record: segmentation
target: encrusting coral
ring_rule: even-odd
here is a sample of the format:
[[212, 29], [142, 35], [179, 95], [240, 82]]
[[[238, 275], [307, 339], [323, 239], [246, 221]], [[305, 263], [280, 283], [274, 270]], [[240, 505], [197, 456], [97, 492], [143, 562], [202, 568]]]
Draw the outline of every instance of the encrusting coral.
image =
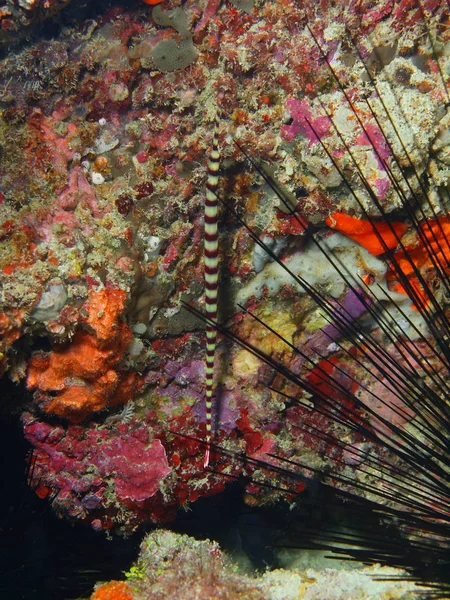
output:
[[397, 248], [400, 239], [407, 230], [407, 226], [403, 223], [399, 222], [383, 223], [376, 223], [363, 219], [358, 219], [342, 213], [334, 213], [326, 218], [326, 224], [331, 228], [343, 233], [361, 245], [374, 255], [379, 255], [384, 253], [388, 250]]
[[116, 581], [112, 581], [98, 587], [95, 591], [91, 597], [91, 600], [133, 600], [130, 587], [124, 582]]
[[77, 331], [68, 344], [59, 344], [49, 353], [40, 352], [33, 355], [28, 364], [27, 381], [28, 388], [35, 390], [35, 399], [45, 413], [62, 417], [73, 423], [79, 423], [96, 412], [125, 403], [133, 397], [139, 380], [137, 373], [120, 371], [118, 366], [132, 337], [131, 331], [125, 322], [120, 320], [123, 315], [127, 295], [121, 290], [104, 290], [91, 293], [83, 308], [87, 314], [80, 323], [88, 329]]

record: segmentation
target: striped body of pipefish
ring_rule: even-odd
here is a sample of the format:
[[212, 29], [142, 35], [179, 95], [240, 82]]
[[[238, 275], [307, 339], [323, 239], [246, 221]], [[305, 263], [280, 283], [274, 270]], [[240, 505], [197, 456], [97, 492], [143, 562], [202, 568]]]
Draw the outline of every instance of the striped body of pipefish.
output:
[[210, 460], [210, 455], [212, 431], [212, 408], [215, 388], [214, 381], [214, 363], [217, 335], [215, 324], [217, 318], [218, 272], [218, 202], [217, 194], [220, 155], [218, 141], [219, 122], [216, 118], [212, 146], [208, 162], [208, 176], [206, 188], [204, 223], [204, 270], [205, 292], [205, 315], [207, 319], [206, 336], [205, 381], [206, 427], [206, 447], [204, 461], [204, 468], [208, 467]]

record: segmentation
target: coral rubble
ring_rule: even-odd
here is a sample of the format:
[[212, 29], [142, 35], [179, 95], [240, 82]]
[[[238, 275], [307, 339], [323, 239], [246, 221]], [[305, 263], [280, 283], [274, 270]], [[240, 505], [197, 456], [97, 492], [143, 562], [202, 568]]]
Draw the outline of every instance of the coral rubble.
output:
[[[37, 39], [4, 54], [1, 63], [0, 247], [0, 367], [7, 377], [25, 381], [31, 398], [23, 419], [25, 435], [34, 447], [34, 482], [39, 495], [52, 497], [53, 509], [101, 529], [120, 528], [128, 532], [142, 523], [169, 521], [179, 507], [222, 490], [231, 477], [243, 473], [239, 455], [274, 462], [271, 453], [328, 470], [330, 443], [298, 428], [305, 415], [312, 427], [339, 436], [339, 425], [324, 411], [310, 411], [327, 392], [358, 421], [365, 410], [350, 402], [342, 389], [358, 396], [364, 356], [357, 367], [314, 301], [251, 238], [249, 231], [231, 216], [234, 211], [296, 275], [320, 290], [340, 313], [344, 304], [354, 322], [370, 315], [304, 233], [310, 225], [345, 264], [352, 282], [365, 282], [380, 310], [389, 305], [396, 316], [393, 337], [427, 330], [403, 289], [409, 280], [420, 290], [417, 274], [430, 283], [434, 274], [420, 252], [424, 236], [436, 240], [448, 220], [440, 191], [449, 186], [450, 166], [444, 89], [450, 73], [446, 8], [440, 2], [320, 3], [305, 6], [295, 0], [216, 1], [170, 0], [160, 5], [116, 5], [99, 10], [97, 16], [63, 28], [51, 39]], [[224, 168], [222, 181], [221, 290], [230, 303], [221, 314], [235, 334], [308, 379], [309, 390], [295, 406], [270, 389], [275, 384], [288, 397], [292, 390], [289, 381], [278, 382], [270, 369], [245, 349], [219, 344], [216, 440], [231, 454], [218, 454], [213, 472], [203, 470], [205, 325], [183, 307], [186, 302], [202, 307], [203, 268], [202, 251], [205, 160], [217, 108], [221, 116], [220, 137]], [[414, 236], [400, 210], [400, 193], [410, 196], [419, 185], [412, 172], [420, 174], [440, 222], [424, 209], [421, 237]], [[379, 409], [388, 421], [408, 428], [415, 415], [390, 390], [383, 372], [363, 389], [387, 394]], [[277, 178], [302, 216], [294, 219], [268, 184], [249, 165], [231, 135]], [[366, 443], [358, 430], [334, 448], [335, 468], [356, 479], [365, 475], [354, 469], [353, 445]], [[396, 248], [400, 236], [414, 254], [415, 271], [404, 264], [405, 282], [390, 270], [382, 255]], [[358, 171], [374, 188], [385, 215], [393, 215], [394, 225], [372, 224], [366, 217], [379, 218]], [[250, 484], [247, 501], [262, 504], [284, 492]], [[249, 461], [244, 469], [262, 484], [273, 476]], [[326, 369], [339, 378], [341, 391], [328, 390], [321, 374]], [[274, 330], [269, 332], [235, 305], [242, 302]], [[409, 171], [399, 190], [388, 175]], [[308, 360], [316, 355], [331, 359], [312, 368]], [[394, 140], [393, 124], [401, 130], [402, 145]], [[293, 353], [275, 332], [304, 353]], [[383, 97], [393, 119], [387, 119], [379, 97]], [[371, 444], [365, 456], [377, 456], [377, 444]], [[347, 91], [338, 86], [324, 55]], [[396, 353], [391, 339], [385, 341], [387, 352]], [[439, 371], [438, 359], [432, 355], [427, 360]], [[342, 174], [352, 183], [352, 196]]]

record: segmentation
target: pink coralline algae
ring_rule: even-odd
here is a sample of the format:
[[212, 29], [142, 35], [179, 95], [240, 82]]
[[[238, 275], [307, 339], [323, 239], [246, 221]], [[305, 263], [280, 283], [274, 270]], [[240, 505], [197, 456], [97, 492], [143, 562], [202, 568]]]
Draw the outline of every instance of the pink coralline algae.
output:
[[292, 124], [282, 126], [281, 130], [283, 138], [287, 141], [293, 141], [297, 134], [303, 134], [309, 140], [310, 144], [317, 143], [323, 137], [329, 135], [332, 126], [329, 118], [325, 116], [319, 117], [314, 117], [312, 110], [309, 106], [307, 100], [300, 101], [293, 99], [287, 101], [286, 106], [292, 119]]
[[75, 209], [81, 200], [86, 203], [95, 214], [96, 208], [95, 204], [96, 200], [95, 192], [92, 187], [88, 182], [85, 174], [80, 167], [74, 167], [71, 171], [66, 188], [61, 193], [58, 198], [58, 204], [63, 210], [68, 211]]
[[[319, 111], [327, 114], [315, 117], [319, 106], [314, 106], [307, 100], [287, 99], [286, 110], [291, 123], [282, 126], [281, 131], [282, 138], [288, 142], [294, 142], [299, 138], [305, 163], [318, 180], [326, 189], [331, 199], [336, 193], [332, 190], [342, 184], [342, 178], [338, 171], [338, 167], [350, 178], [361, 195], [367, 196], [365, 180], [374, 189], [380, 201], [386, 201], [391, 190], [391, 199], [395, 196], [389, 175], [392, 164], [392, 154], [390, 146], [385, 136], [371, 114], [369, 109], [357, 101], [346, 107], [339, 95], [333, 94], [327, 99], [324, 95]], [[360, 122], [365, 122], [362, 132]], [[331, 157], [325, 158], [327, 151]], [[355, 162], [349, 158], [350, 152]]]
[[[102, 444], [102, 463], [99, 471], [103, 477], [111, 475], [115, 476], [115, 491], [119, 501], [124, 502], [128, 500], [135, 502], [141, 502], [152, 497], [159, 489], [159, 482], [172, 471], [168, 465], [166, 454], [160, 440], [155, 440], [150, 444], [138, 438], [132, 438], [127, 442], [120, 438]], [[128, 470], [122, 474], [124, 461], [128, 466]], [[143, 434], [147, 433], [144, 429]]]
[[71, 516], [82, 518], [94, 526], [98, 523], [110, 528], [117, 510], [115, 503], [119, 503], [128, 510], [129, 525], [135, 522], [139, 515], [147, 512], [156, 520], [163, 520], [159, 509], [163, 502], [161, 493], [163, 480], [170, 472], [165, 450], [159, 439], [150, 440], [147, 428], [142, 426], [133, 431], [125, 425], [120, 425], [114, 435], [99, 427], [86, 428], [73, 425], [67, 429], [38, 422], [29, 415], [24, 415], [25, 436], [36, 448], [34, 456], [40, 495], [49, 495], [56, 485], [60, 491], [56, 503], [60, 511], [68, 511]]
[[[323, 408], [328, 390], [308, 360], [330, 357], [332, 374], [343, 373], [334, 406], [345, 408], [359, 424], [365, 408], [348, 398], [362, 393], [357, 384], [366, 360], [357, 347], [340, 348], [339, 330], [325, 320], [312, 299], [252, 239], [241, 218], [294, 273], [321, 289], [338, 317], [340, 306], [350, 307], [351, 319], [366, 318], [370, 301], [362, 306], [309, 242], [311, 226], [337, 252], [355, 280], [369, 287], [380, 307], [390, 303], [394, 280], [380, 250], [376, 257], [326, 220], [337, 214], [360, 220], [375, 212], [370, 191], [374, 189], [386, 215], [399, 212], [401, 192], [408, 197], [422, 186], [440, 211], [439, 190], [449, 185], [448, 120], [443, 111], [446, 100], [441, 78], [448, 79], [449, 58], [442, 45], [449, 41], [445, 7], [435, 0], [418, 3], [412, 1], [300, 3], [296, 0], [258, 0], [243, 3], [232, 0], [168, 0], [155, 7], [139, 3], [98, 8], [95, 18], [81, 15], [48, 40], [13, 48], [1, 58], [0, 249], [0, 368], [8, 378], [26, 383], [29, 403], [23, 417], [25, 435], [34, 448], [33, 484], [40, 496], [52, 496], [54, 510], [97, 528], [131, 530], [143, 523], [169, 521], [181, 506], [221, 491], [234, 476], [254, 474], [251, 458], [276, 462], [271, 454], [330, 470], [326, 443], [297, 427], [301, 416], [318, 429], [339, 436], [339, 426], [313, 408]], [[214, 471], [203, 469], [205, 422], [204, 391], [205, 326], [184, 307], [189, 303], [203, 310], [203, 216], [206, 162], [217, 112], [222, 163], [220, 247], [222, 318], [233, 333], [306, 379], [311, 391], [304, 394], [242, 347], [219, 340], [215, 375], [218, 385], [216, 441], [230, 453], [213, 452]], [[257, 469], [260, 483], [247, 487], [247, 500], [255, 505], [282, 497], [272, 473]], [[233, 139], [275, 177], [298, 214], [288, 211], [268, 184], [254, 171]], [[23, 10], [7, 2], [0, 16], [0, 43], [21, 27]], [[389, 177], [405, 171], [407, 180], [399, 191]], [[344, 449], [334, 448], [336, 473], [343, 468]], [[273, 329], [269, 332], [238, 306], [238, 301]], [[354, 431], [347, 444], [366, 444], [364, 436]], [[178, 55], [183, 43], [189, 48], [188, 65]], [[410, 426], [413, 417], [406, 410], [400, 426]], [[330, 70], [330, 64], [347, 92], [346, 98]], [[361, 64], [356, 48], [367, 63], [373, 82]], [[33, 22], [38, 0], [30, 8], [28, 26]], [[364, 478], [363, 469], [350, 473], [355, 481]], [[427, 27], [420, 17], [422, 8], [430, 15]], [[250, 460], [244, 467], [239, 457], [245, 452]], [[305, 348], [303, 356], [292, 352], [292, 347]], [[401, 310], [413, 312], [407, 299]], [[401, 214], [399, 234], [406, 235]], [[387, 119], [381, 97], [393, 121]], [[427, 31], [438, 43], [430, 45]]]

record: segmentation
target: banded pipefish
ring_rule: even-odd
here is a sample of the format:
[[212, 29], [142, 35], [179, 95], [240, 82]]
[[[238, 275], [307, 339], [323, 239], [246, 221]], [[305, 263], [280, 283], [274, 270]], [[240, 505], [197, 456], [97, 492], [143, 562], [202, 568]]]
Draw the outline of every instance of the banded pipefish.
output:
[[205, 316], [207, 320], [206, 331], [205, 381], [206, 427], [206, 447], [204, 459], [204, 468], [208, 467], [210, 460], [210, 451], [212, 432], [212, 409], [215, 389], [214, 374], [214, 367], [217, 336], [217, 329], [215, 323], [217, 319], [218, 284], [219, 274], [218, 243], [218, 203], [217, 192], [219, 176], [220, 157], [219, 148], [219, 122], [217, 118], [215, 122], [212, 146], [208, 162], [208, 176], [206, 186], [204, 217], [204, 272], [205, 294]]

